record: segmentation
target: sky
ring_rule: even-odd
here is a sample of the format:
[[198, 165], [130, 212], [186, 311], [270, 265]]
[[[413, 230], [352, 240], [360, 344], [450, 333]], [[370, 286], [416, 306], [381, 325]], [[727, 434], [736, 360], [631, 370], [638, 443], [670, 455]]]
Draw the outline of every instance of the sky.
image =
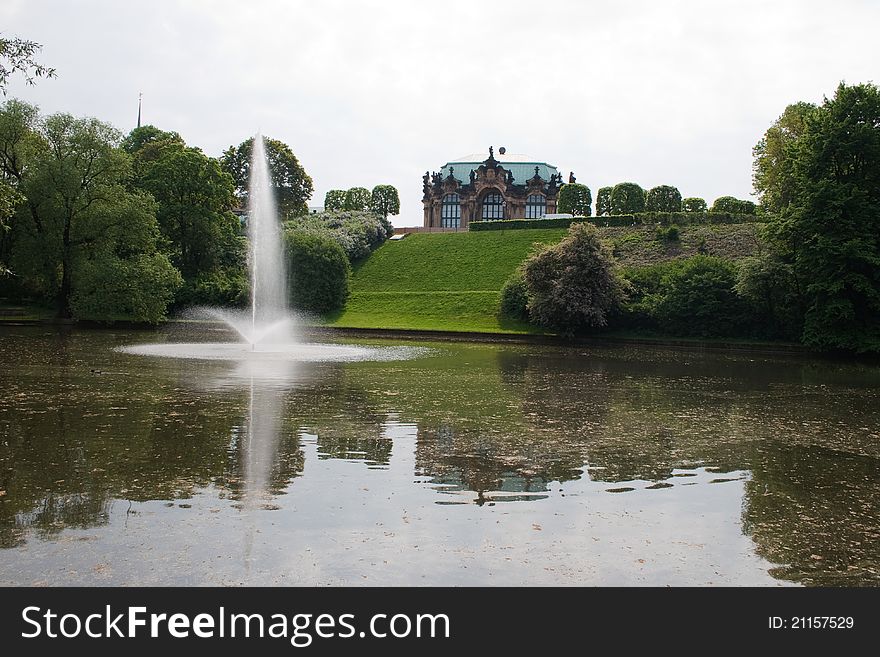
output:
[[188, 143], [213, 156], [259, 132], [289, 144], [316, 185], [310, 205], [322, 205], [326, 190], [391, 183], [401, 192], [401, 216], [391, 218], [395, 226], [422, 225], [422, 174], [461, 156], [500, 147], [555, 165], [567, 176], [570, 171], [593, 191], [626, 180], [648, 187], [675, 184], [684, 196], [752, 198], [752, 148], [788, 104], [832, 96], [838, 83], [880, 82], [880, 3], [869, 0], [727, 1], [459, 1], [154, 0], [145, 3], [114, 0], [4, 0], [0, 8], [0, 34], [41, 42], [38, 62], [56, 69], [58, 77], [27, 86], [20, 77], [12, 78], [6, 95], [38, 105], [44, 114], [59, 112], [98, 117], [126, 133], [136, 125], [138, 94], [143, 93], [143, 123], [179, 132]]

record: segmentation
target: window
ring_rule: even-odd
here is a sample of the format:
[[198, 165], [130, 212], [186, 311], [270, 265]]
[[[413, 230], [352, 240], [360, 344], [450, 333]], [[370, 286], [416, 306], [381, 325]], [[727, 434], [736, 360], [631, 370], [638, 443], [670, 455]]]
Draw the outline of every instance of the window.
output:
[[482, 205], [482, 212], [481, 216], [483, 220], [503, 219], [503, 200], [501, 194], [491, 193], [484, 197]]
[[526, 219], [539, 219], [544, 217], [546, 213], [546, 200], [544, 196], [539, 194], [535, 194], [527, 196], [526, 211]]
[[441, 213], [441, 227], [450, 228], [459, 228], [461, 213], [458, 194], [447, 194], [442, 198]]

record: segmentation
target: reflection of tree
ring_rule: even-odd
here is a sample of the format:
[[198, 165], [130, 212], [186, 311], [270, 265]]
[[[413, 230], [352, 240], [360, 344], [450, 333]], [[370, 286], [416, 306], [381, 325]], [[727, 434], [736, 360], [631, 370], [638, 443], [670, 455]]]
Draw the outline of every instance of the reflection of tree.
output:
[[743, 512], [744, 532], [753, 539], [761, 556], [780, 565], [771, 572], [777, 577], [811, 585], [832, 586], [880, 585], [880, 508], [876, 503], [880, 496], [880, 482], [876, 458], [845, 453], [818, 447], [792, 447], [769, 444], [761, 447], [753, 464], [753, 478], [748, 482]]

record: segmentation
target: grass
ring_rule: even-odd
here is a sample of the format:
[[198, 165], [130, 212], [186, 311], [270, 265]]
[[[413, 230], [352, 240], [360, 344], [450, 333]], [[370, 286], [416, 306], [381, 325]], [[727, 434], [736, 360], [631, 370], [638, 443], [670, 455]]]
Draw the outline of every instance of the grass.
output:
[[[541, 334], [546, 332], [527, 323], [499, 317], [500, 292], [506, 280], [530, 253], [535, 243], [552, 244], [562, 239], [567, 229], [532, 229], [462, 233], [413, 234], [402, 240], [388, 242], [354, 268], [351, 284], [351, 295], [344, 310], [324, 319], [327, 325], [341, 327]], [[702, 252], [731, 259], [748, 256], [758, 249], [757, 229], [753, 224], [736, 225], [682, 226], [678, 240], [660, 242], [652, 226], [600, 228], [600, 234], [614, 246], [614, 253], [622, 267], [641, 267]]]

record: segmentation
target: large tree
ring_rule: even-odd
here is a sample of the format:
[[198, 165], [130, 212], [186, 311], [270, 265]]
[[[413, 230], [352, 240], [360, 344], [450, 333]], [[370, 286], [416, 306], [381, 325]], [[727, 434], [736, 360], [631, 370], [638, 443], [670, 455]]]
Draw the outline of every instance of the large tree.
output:
[[[265, 137], [265, 148], [279, 212], [288, 217], [304, 215], [308, 210], [307, 204], [313, 193], [313, 182], [288, 145], [278, 140]], [[222, 169], [230, 174], [234, 180], [236, 192], [242, 202], [246, 202], [253, 142], [253, 137], [236, 146], [229, 146], [220, 158]]]
[[127, 188], [132, 158], [118, 147], [120, 136], [114, 128], [93, 118], [78, 119], [66, 114], [53, 115], [35, 125], [27, 125], [28, 117], [36, 116], [36, 109], [7, 104], [0, 112], [4, 143], [15, 142], [14, 134], [24, 135], [12, 151], [21, 157], [13, 166], [7, 156], [4, 165], [13, 168], [11, 177], [19, 181], [18, 189], [25, 199], [17, 208], [11, 257], [16, 271], [26, 282], [27, 287], [56, 302], [59, 315], [111, 319], [123, 316], [153, 323], [163, 318], [167, 303], [181, 278], [165, 256], [158, 251], [159, 234], [155, 216], [155, 202], [149, 195]]
[[841, 348], [862, 351], [880, 351], [880, 89], [871, 83], [849, 86], [840, 83], [833, 98], [827, 99], [814, 111], [804, 112], [802, 131], [781, 149], [778, 161], [780, 171], [784, 171], [785, 190], [771, 202], [781, 204], [779, 216], [771, 218], [768, 233], [781, 256], [793, 265], [794, 274], [805, 301], [803, 340], [808, 344], [823, 348]]

